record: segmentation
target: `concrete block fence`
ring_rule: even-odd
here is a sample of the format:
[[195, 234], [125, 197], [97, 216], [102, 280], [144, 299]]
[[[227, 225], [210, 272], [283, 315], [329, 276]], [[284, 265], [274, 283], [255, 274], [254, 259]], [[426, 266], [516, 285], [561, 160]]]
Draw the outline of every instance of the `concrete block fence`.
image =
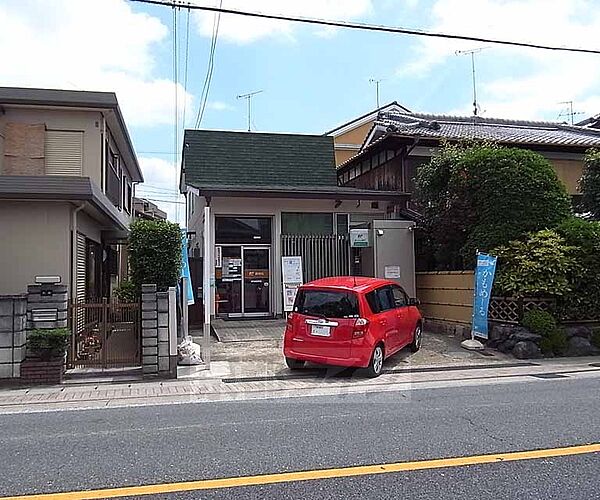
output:
[[5, 378], [20, 378], [20, 366], [22, 361], [25, 357], [26, 335], [27, 297], [25, 293], [20, 295], [14, 295], [0, 296], [0, 379]]
[[176, 358], [173, 364], [173, 358], [170, 354], [169, 315], [169, 305], [168, 292], [158, 292], [155, 284], [143, 284], [142, 289], [141, 317], [142, 325], [142, 367], [144, 376], [156, 376], [170, 378], [176, 378]]

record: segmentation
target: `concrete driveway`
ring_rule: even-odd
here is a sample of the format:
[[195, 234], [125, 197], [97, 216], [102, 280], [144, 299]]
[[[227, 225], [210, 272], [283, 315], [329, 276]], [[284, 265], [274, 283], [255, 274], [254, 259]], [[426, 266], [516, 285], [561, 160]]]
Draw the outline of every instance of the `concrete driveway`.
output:
[[[201, 371], [192, 367], [179, 367], [179, 378], [244, 378], [278, 376], [314, 376], [322, 377], [325, 370], [327, 376], [334, 376], [343, 372], [342, 377], [348, 373], [340, 368], [327, 368], [309, 364], [302, 371], [292, 372], [286, 366], [282, 353], [282, 339], [273, 340], [271, 336], [271, 340], [263, 340], [220, 342], [215, 338], [211, 338], [211, 371]], [[425, 332], [421, 350], [413, 354], [408, 347], [386, 360], [384, 367], [384, 371], [413, 367], [427, 367], [458, 366], [483, 364], [505, 363], [515, 359], [496, 351], [479, 352], [467, 351], [460, 347], [461, 339], [457, 337]], [[195, 338], [196, 342], [201, 343], [201, 338]]]

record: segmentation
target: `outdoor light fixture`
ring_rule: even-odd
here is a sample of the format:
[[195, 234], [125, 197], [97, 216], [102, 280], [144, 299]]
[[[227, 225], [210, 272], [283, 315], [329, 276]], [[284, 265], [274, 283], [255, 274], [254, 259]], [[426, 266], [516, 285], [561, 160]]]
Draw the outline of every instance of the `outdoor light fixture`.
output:
[[38, 284], [57, 284], [61, 283], [61, 277], [59, 276], [36, 276], [34, 281]]
[[382, 229], [377, 229], [376, 232], [377, 236], [383, 236], [384, 234], [384, 230]]

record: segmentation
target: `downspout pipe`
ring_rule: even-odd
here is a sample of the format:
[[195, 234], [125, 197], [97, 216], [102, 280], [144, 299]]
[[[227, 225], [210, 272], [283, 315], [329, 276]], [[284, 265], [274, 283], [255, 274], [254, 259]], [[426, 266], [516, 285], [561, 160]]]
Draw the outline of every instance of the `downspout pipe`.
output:
[[85, 202], [75, 206], [74, 206], [71, 212], [71, 234], [72, 238], [71, 247], [72, 256], [71, 263], [71, 298], [73, 303], [76, 303], [77, 299], [77, 230], [78, 226], [77, 221], [77, 214], [86, 206]]

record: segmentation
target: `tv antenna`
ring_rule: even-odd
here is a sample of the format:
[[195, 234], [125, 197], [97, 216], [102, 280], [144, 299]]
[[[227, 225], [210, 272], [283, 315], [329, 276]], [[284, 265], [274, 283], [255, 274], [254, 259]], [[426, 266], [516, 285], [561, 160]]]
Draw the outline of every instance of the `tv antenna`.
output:
[[454, 51], [456, 55], [471, 55], [472, 71], [473, 99], [473, 115], [477, 116], [479, 107], [477, 103], [476, 78], [475, 53], [476, 54], [490, 47], [481, 47], [476, 49], [466, 50], [460, 50]]
[[248, 118], [248, 132], [252, 131], [251, 130], [251, 100], [254, 96], [263, 92], [263, 90], [257, 90], [259, 91], [249, 92], [251, 93], [242, 94], [237, 96], [237, 99], [242, 99], [242, 98], [247, 100]]
[[383, 80], [381, 79], [370, 78], [369, 81], [369, 83], [374, 83], [376, 88], [376, 106], [378, 110], [380, 106], [379, 94], [379, 90], [380, 82]]
[[564, 104], [568, 106], [568, 111], [563, 111], [558, 115], [558, 119], [564, 116], [569, 116], [571, 125], [574, 125], [574, 116], [584, 114], [583, 112], [574, 111], [573, 106], [573, 101], [572, 100], [568, 101], [563, 101], [558, 104]]

